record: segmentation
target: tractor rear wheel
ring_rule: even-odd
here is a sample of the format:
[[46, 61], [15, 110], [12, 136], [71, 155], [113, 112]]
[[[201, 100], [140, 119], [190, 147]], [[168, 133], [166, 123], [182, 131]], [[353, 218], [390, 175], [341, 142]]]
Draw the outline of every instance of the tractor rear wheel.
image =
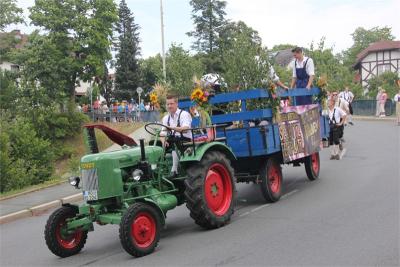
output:
[[319, 177], [320, 165], [320, 160], [319, 153], [317, 152], [312, 154], [311, 155], [306, 157], [304, 161], [305, 167], [306, 172], [308, 179], [312, 181], [317, 179]]
[[230, 162], [223, 153], [213, 151], [205, 154], [201, 161], [190, 167], [187, 171], [188, 177], [185, 181], [185, 195], [187, 208], [190, 210], [190, 216], [194, 219], [195, 223], [206, 229], [211, 229], [220, 227], [228, 223], [234, 211], [234, 203], [236, 191], [235, 188], [234, 171], [230, 164]]
[[261, 181], [260, 188], [262, 193], [264, 197], [267, 202], [276, 202], [280, 199], [282, 192], [282, 172], [280, 164], [273, 158], [269, 158], [265, 164], [261, 167], [260, 174]]
[[71, 256], [79, 253], [84, 246], [87, 238], [87, 231], [83, 231], [79, 230], [71, 234], [66, 233], [66, 229], [65, 228], [67, 219], [75, 217], [77, 213], [75, 209], [71, 207], [63, 206], [52, 213], [49, 218], [46, 224], [44, 234], [47, 245], [51, 252], [56, 255], [63, 258]]
[[134, 203], [126, 211], [121, 220], [119, 232], [120, 241], [126, 252], [135, 257], [141, 257], [152, 253], [156, 247], [160, 238], [161, 219], [159, 213], [150, 205], [143, 203]]

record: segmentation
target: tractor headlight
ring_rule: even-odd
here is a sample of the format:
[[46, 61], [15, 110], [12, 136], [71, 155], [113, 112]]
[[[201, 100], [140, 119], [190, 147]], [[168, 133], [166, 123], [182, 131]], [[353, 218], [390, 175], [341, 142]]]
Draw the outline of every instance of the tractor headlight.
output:
[[139, 169], [135, 169], [132, 174], [132, 178], [136, 181], [139, 181], [141, 178], [143, 174], [143, 171]]
[[79, 188], [80, 178], [78, 177], [69, 177], [69, 179], [68, 179], [70, 184], [76, 188]]

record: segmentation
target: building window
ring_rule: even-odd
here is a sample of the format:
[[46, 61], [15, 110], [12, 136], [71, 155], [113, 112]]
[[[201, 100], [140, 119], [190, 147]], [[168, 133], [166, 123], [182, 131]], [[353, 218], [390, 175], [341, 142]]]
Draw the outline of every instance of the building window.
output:
[[381, 75], [383, 73], [391, 70], [390, 68], [390, 64], [380, 64], [382, 65], [378, 65], [378, 75]]

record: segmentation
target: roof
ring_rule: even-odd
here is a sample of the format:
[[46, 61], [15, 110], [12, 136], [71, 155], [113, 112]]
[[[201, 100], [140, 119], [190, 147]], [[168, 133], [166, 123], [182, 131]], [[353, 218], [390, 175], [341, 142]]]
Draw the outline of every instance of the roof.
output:
[[276, 63], [277, 64], [284, 67], [288, 66], [289, 64], [293, 59], [293, 54], [291, 51], [291, 49], [284, 49], [286, 50], [281, 50], [274, 53], [273, 57]]
[[370, 44], [367, 48], [360, 52], [357, 56], [357, 60], [355, 66], [363, 60], [369, 53], [379, 51], [391, 50], [400, 49], [400, 41], [395, 41], [383, 40], [381, 41], [375, 42]]

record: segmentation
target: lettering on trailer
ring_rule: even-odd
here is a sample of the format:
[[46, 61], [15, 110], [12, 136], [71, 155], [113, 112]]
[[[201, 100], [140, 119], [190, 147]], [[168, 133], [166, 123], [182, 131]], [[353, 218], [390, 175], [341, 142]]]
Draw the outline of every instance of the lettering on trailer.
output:
[[280, 113], [279, 127], [279, 131], [284, 162], [289, 162], [307, 156], [320, 150], [320, 145], [321, 141], [320, 136], [320, 117], [318, 105], [308, 105], [306, 106], [301, 106], [287, 107]]

